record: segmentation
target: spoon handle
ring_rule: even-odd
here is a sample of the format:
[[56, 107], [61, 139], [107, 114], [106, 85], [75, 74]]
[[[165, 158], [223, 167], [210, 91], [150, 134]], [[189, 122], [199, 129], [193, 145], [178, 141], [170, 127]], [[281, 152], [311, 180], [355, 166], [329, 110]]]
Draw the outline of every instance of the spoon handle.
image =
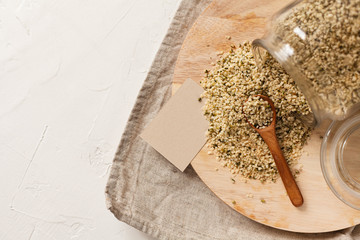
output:
[[276, 136], [275, 129], [269, 127], [269, 131], [263, 131], [261, 134], [262, 137], [267, 144], [272, 155], [279, 173], [288, 195], [292, 203], [296, 207], [300, 207], [303, 203], [303, 198], [301, 193], [294, 178], [284, 157]]

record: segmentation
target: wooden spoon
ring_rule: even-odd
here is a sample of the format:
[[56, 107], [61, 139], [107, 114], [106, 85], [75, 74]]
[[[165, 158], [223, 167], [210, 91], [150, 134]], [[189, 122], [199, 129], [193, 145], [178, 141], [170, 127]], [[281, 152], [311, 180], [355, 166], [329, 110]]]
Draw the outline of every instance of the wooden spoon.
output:
[[284, 157], [276, 136], [275, 128], [276, 122], [276, 110], [274, 104], [270, 98], [266, 96], [262, 95], [254, 95], [258, 96], [269, 103], [271, 107], [273, 114], [273, 119], [270, 125], [262, 129], [257, 128], [249, 122], [245, 115], [246, 120], [250, 125], [254, 129], [259, 133], [265, 142], [267, 144], [272, 155], [279, 173], [288, 195], [292, 203], [296, 207], [300, 207], [303, 203], [303, 198], [301, 193], [290, 170], [288, 165]]

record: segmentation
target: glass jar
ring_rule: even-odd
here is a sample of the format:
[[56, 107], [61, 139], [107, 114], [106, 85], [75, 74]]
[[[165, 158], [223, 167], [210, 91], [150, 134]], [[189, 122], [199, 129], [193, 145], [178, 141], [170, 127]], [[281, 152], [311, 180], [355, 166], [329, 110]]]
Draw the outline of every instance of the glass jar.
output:
[[330, 188], [337, 197], [345, 203], [354, 208], [360, 210], [360, 158], [359, 154], [360, 138], [360, 113], [358, 113], [342, 121], [333, 121], [330, 125], [324, 137], [321, 147], [321, 167], [325, 180]]
[[264, 37], [253, 41], [253, 52], [259, 65], [264, 58], [267, 50], [285, 69], [293, 78], [309, 103], [317, 122], [329, 118], [333, 120], [343, 120], [360, 108], [360, 0], [298, 0], [287, 6], [273, 17], [267, 32]]
[[253, 52], [258, 65], [261, 65], [269, 53], [281, 64], [294, 80], [307, 99], [317, 123], [327, 119], [333, 120], [328, 129], [322, 142], [320, 158], [322, 171], [327, 184], [337, 197], [350, 206], [360, 210], [360, 94], [360, 0], [297, 0], [292, 3], [273, 16], [267, 32], [264, 37], [253, 41]]

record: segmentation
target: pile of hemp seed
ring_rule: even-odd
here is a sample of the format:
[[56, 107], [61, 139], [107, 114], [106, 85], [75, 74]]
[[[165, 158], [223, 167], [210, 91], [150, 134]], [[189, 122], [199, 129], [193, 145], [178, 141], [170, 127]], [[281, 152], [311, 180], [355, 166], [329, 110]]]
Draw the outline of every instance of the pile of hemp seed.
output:
[[304, 96], [299, 90], [295, 83], [275, 59], [268, 55], [260, 70], [256, 65], [250, 42], [245, 42], [236, 49], [232, 47], [230, 52], [223, 54], [212, 69], [205, 71], [205, 76], [201, 82], [204, 92], [201, 97], [207, 99], [203, 109], [205, 117], [209, 122], [209, 127], [207, 133], [208, 144], [217, 158], [224, 167], [228, 167], [233, 175], [239, 174], [248, 179], [255, 179], [265, 182], [275, 182], [278, 177], [278, 173], [271, 154], [266, 144], [261, 137], [247, 122], [242, 111], [242, 107], [249, 97], [255, 95], [268, 95], [274, 103], [277, 113], [276, 133], [285, 158], [290, 166], [297, 163], [301, 155], [302, 149], [309, 138], [312, 128], [301, 121], [298, 116], [311, 114], [311, 110]]

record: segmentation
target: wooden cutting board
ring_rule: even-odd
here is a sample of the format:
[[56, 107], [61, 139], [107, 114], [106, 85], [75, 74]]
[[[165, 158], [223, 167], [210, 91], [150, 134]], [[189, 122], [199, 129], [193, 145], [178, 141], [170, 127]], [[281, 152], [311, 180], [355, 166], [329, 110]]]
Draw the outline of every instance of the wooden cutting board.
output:
[[[230, 180], [232, 176], [227, 168], [223, 168], [213, 155], [207, 155], [208, 150], [204, 147], [192, 162], [192, 166], [200, 177], [213, 192], [228, 205], [240, 213], [260, 223], [277, 228], [297, 232], [313, 233], [318, 232], [326, 232], [346, 228], [360, 223], [360, 212], [349, 207], [339, 200], [335, 196], [328, 187], [322, 175], [320, 164], [320, 152], [321, 140], [320, 136], [324, 133], [324, 129], [316, 129], [312, 135], [310, 140], [300, 161], [303, 165], [303, 171], [297, 179], [298, 184], [304, 198], [304, 205], [299, 208], [293, 207], [290, 202], [280, 179], [274, 184], [262, 184], [258, 181], [250, 180], [245, 183], [237, 176], [235, 184]], [[199, 83], [206, 69], [211, 69], [211, 63], [217, 59], [216, 51], [229, 51], [231, 43], [237, 45], [241, 42], [261, 37], [264, 33], [266, 25], [270, 16], [291, 1], [277, 0], [273, 1], [263, 0], [214, 0], [209, 6], [199, 17], [188, 34], [183, 44], [176, 64], [173, 81], [173, 94], [188, 77]], [[262, 203], [260, 199], [264, 199], [267, 203]], [[231, 36], [230, 40], [225, 36]]]

